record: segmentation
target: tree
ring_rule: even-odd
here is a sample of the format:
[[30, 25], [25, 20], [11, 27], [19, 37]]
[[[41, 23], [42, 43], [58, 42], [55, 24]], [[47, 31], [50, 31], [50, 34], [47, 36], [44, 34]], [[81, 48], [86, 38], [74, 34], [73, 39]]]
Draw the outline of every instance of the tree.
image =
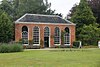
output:
[[79, 28], [80, 30], [81, 26], [82, 28], [85, 23], [87, 25], [95, 23], [96, 20], [95, 17], [94, 17], [92, 12], [88, 5], [87, 1], [85, 0], [81, 0], [78, 7], [77, 8], [75, 13], [74, 11], [74, 14], [71, 18], [71, 20], [72, 22], [78, 24], [76, 26], [77, 30], [76, 35], [77, 33], [77, 37], [80, 31]]
[[11, 40], [13, 37], [13, 33], [12, 28], [13, 30], [13, 24], [11, 20], [10, 20], [8, 15], [4, 12], [0, 15], [0, 42], [4, 42], [3, 43], [11, 41]]
[[16, 0], [18, 1], [14, 0], [13, 3], [14, 1], [14, 6], [16, 6], [16, 8], [13, 8], [16, 10], [16, 14], [14, 15], [16, 15], [15, 19], [21, 16], [26, 13], [31, 13], [38, 14], [36, 13], [43, 14], [46, 12], [46, 11], [48, 7], [47, 1], [46, 4], [42, 1], [44, 0]]
[[88, 0], [88, 3], [92, 10], [95, 17], [96, 17], [97, 23], [99, 23], [100, 25], [100, 0]]
[[9, 14], [7, 15], [11, 15], [12, 13], [12, 6], [10, 2], [6, 0], [3, 0], [1, 4], [0, 5], [0, 9], [6, 12], [7, 13]]
[[98, 28], [98, 25], [94, 25], [90, 24], [91, 25], [86, 26], [88, 25], [84, 25], [82, 29], [81, 27], [81, 31], [79, 35], [81, 41], [83, 41], [83, 44], [88, 45], [97, 45], [97, 44], [100, 39], [100, 28]]
[[92, 12], [89, 6], [88, 5], [87, 1], [85, 0], [81, 0], [76, 10], [76, 13], [75, 11], [72, 17], [71, 16], [71, 21], [75, 23], [76, 23], [76, 34], [77, 40], [82, 40], [83, 42], [83, 38], [85, 38], [85, 36], [84, 37], [83, 37], [79, 35], [86, 35], [88, 38], [89, 36], [89, 34], [84, 34], [80, 32], [83, 31], [82, 27], [83, 29], [85, 25], [88, 26], [91, 24], [94, 26], [96, 21], [96, 18], [94, 17]]
[[[51, 15], [56, 14], [55, 11], [56, 10], [51, 10], [50, 7], [51, 7], [51, 3], [48, 3], [48, 0], [3, 0], [1, 6], [0, 4], [0, 8], [9, 14], [13, 19], [14, 20], [18, 19], [20, 17], [26, 13], [39, 14], [46, 14]], [[60, 15], [59, 13], [58, 15]]]
[[78, 6], [76, 3], [74, 6], [73, 4], [73, 6], [69, 12], [69, 13], [66, 18], [68, 19], [66, 20], [70, 20], [71, 18], [74, 14], [75, 13]]
[[77, 24], [78, 27], [83, 26], [83, 24], [86, 24], [87, 25], [95, 23], [96, 21], [95, 17], [94, 17], [92, 12], [89, 6], [88, 5], [87, 1], [85, 0], [81, 0], [79, 5], [76, 11], [73, 16], [72, 15], [71, 21]]

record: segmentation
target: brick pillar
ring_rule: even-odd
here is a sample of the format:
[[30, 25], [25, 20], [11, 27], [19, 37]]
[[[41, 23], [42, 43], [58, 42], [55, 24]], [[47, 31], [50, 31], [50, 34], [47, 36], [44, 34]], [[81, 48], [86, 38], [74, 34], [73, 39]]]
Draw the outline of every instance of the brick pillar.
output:
[[33, 27], [29, 26], [31, 27], [28, 26], [28, 38], [29, 36], [28, 40], [33, 40]]
[[15, 24], [15, 42], [20, 42], [18, 41], [23, 38], [21, 36], [22, 32], [21, 26], [18, 25], [20, 24]]
[[75, 26], [74, 25], [70, 26], [70, 28], [71, 32], [70, 30], [71, 34], [70, 35], [71, 39], [71, 45], [72, 47], [74, 40], [75, 42]]
[[54, 26], [51, 26], [50, 29], [50, 47], [54, 47]]
[[40, 45], [42, 49], [44, 46], [44, 30], [43, 26], [38, 27], [40, 28]]

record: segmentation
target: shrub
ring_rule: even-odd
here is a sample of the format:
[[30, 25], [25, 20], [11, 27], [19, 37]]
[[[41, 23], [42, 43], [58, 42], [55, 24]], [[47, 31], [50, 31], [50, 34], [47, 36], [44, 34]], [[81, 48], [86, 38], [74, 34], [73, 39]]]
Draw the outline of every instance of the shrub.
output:
[[23, 46], [19, 44], [1, 44], [0, 47], [0, 53], [6, 53], [15, 52], [19, 52], [23, 51]]
[[80, 41], [74, 41], [73, 43], [73, 47], [74, 47], [78, 48], [80, 45]]
[[9, 49], [11, 49], [9, 45], [4, 45], [4, 44], [0, 46], [0, 53], [8, 53], [12, 50]]
[[19, 52], [23, 51], [23, 46], [18, 44], [13, 44], [15, 45], [11, 45], [11, 52]]
[[24, 40], [20, 39], [18, 43], [21, 44], [22, 44], [22, 41]]

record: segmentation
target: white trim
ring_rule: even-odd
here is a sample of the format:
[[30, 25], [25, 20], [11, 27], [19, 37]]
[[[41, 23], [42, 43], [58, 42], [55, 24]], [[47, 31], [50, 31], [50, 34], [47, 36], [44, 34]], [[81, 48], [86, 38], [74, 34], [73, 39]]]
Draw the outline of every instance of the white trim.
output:
[[33, 32], [34, 28], [34, 27], [38, 27], [39, 29], [39, 44], [33, 44], [33, 46], [40, 46], [40, 30], [39, 26], [34, 26], [32, 29], [32, 39], [33, 41], [33, 37], [34, 33], [33, 35], [34, 30]]
[[[70, 46], [71, 44], [71, 32], [70, 28], [68, 26], [69, 30], [69, 39], [70, 41], [69, 42], [70, 44], [65, 44], [63, 45]], [[65, 26], [65, 28], [66, 28], [66, 27]]]
[[63, 45], [69, 46], [72, 44], [65, 44]]
[[53, 44], [56, 46], [60, 46], [60, 44]]
[[42, 22], [15, 22], [15, 24], [20, 24], [18, 23], [23, 24], [45, 24], [58, 25], [75, 25], [77, 24], [73, 24], [61, 23], [54, 23], [46, 22], [48, 23]]
[[66, 22], [76, 25], [76, 24], [71, 22], [68, 20], [64, 19]]
[[31, 15], [40, 16], [44, 16], [55, 17], [59, 17], [61, 16], [55, 15], [50, 15], [38, 14], [31, 14], [27, 13], [24, 15]]
[[33, 44], [33, 46], [40, 46], [40, 44]]
[[[57, 25], [57, 28], [59, 28], [59, 32], [60, 36], [59, 40], [59, 44], [53, 44], [57, 46], [57, 45], [61, 45], [61, 33], [60, 29]], [[55, 35], [55, 30], [56, 26], [54, 29], [54, 33]], [[55, 42], [55, 41], [54, 40], [54, 42]]]
[[21, 45], [27, 46], [30, 44], [23, 44]]
[[20, 20], [26, 16], [28, 14], [25, 14], [17, 20], [16, 19], [15, 23], [18, 22], [20, 21], [18, 20]]

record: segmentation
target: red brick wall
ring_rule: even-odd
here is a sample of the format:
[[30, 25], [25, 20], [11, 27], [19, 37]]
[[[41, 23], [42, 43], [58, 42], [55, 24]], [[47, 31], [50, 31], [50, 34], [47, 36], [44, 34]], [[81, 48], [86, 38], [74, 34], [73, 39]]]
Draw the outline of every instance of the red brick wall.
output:
[[28, 24], [18, 23], [16, 24], [15, 25], [15, 41], [18, 42], [21, 38], [22, 40], [22, 28], [23, 26], [27, 26], [28, 28], [29, 35], [29, 39], [27, 40], [32, 40], [33, 38], [33, 34], [32, 36], [33, 32], [32, 32], [34, 27], [37, 26], [40, 28], [40, 41], [42, 39], [44, 42], [44, 29], [45, 27], [49, 27], [50, 30], [50, 45], [51, 47], [54, 46], [54, 38], [51, 37], [53, 34], [54, 36], [54, 31], [55, 27], [59, 27], [60, 31], [64, 30], [67, 26], [70, 30], [70, 31], [71, 42], [70, 40], [72, 46], [73, 41], [75, 41], [75, 25], [71, 25], [59, 24]]

